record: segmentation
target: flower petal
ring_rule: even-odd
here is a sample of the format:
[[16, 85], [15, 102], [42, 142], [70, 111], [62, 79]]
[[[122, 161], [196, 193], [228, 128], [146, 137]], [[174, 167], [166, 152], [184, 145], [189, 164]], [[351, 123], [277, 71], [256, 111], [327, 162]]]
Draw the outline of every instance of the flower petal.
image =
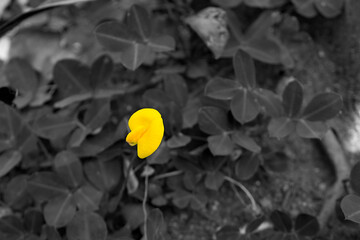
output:
[[146, 131], [148, 129], [144, 126], [140, 125], [134, 129], [128, 134], [126, 138], [126, 142], [130, 145], [133, 146], [137, 144], [139, 140]]
[[155, 118], [151, 121], [150, 125], [147, 130], [138, 141], [138, 157], [141, 158], [145, 158], [149, 156], [156, 151], [159, 146], [161, 143], [164, 133], [164, 126], [163, 121], [160, 114], [159, 115], [159, 116]]
[[130, 130], [133, 130], [139, 126], [143, 126], [148, 127], [152, 120], [156, 118], [161, 118], [161, 117], [160, 113], [156, 110], [151, 108], [144, 108], [135, 112], [130, 118], [128, 123]]

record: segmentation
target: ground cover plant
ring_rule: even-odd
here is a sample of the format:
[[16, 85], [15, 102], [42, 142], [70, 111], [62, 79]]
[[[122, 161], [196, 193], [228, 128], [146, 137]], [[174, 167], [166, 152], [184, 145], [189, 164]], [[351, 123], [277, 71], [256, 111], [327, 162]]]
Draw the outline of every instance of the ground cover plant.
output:
[[0, 239], [19, 240], [121, 240], [214, 239], [218, 240], [299, 239], [358, 239], [360, 235], [360, 166], [358, 162], [359, 143], [358, 82], [360, 60], [358, 39], [360, 35], [359, 3], [355, 0], [220, 0], [5, 0], [0, 3], [0, 73]]

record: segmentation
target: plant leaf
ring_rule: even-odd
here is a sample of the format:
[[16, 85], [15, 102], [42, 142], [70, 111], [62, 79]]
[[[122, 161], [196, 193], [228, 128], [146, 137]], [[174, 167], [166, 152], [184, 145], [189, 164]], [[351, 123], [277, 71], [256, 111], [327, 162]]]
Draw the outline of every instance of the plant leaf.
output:
[[246, 53], [244, 51], [238, 50], [235, 54], [233, 58], [233, 65], [235, 72], [236, 80], [244, 87], [248, 89], [251, 89], [256, 87], [256, 83], [255, 66], [253, 61], [251, 57]]
[[205, 87], [205, 95], [212, 98], [216, 99], [225, 100], [231, 100], [235, 95], [240, 88], [241, 86], [238, 81], [235, 81], [218, 77], [217, 77], [208, 82]]
[[245, 89], [241, 89], [237, 93], [232, 100], [230, 105], [231, 111], [235, 119], [242, 124], [244, 124], [253, 120], [254, 120], [259, 113], [260, 112], [260, 108], [258, 104], [255, 100], [255, 98], [253, 94], [252, 93]]
[[122, 214], [128, 224], [132, 230], [135, 229], [141, 225], [144, 221], [144, 215], [142, 207], [140, 204], [126, 204], [122, 210]]
[[202, 107], [199, 112], [199, 126], [201, 130], [209, 134], [210, 134], [214, 135], [223, 133], [229, 130], [230, 130], [230, 124], [228, 120], [227, 113], [226, 111], [220, 108], [216, 107], [208, 106], [210, 107]]
[[97, 213], [91, 212], [78, 211], [74, 217], [71, 221], [66, 227], [66, 235], [69, 240], [106, 240], [108, 233], [106, 224], [103, 218], [99, 215]]
[[310, 121], [325, 121], [330, 119], [336, 116], [341, 110], [343, 105], [341, 96], [337, 94], [333, 93], [323, 93], [316, 95], [308, 104], [305, 108], [302, 115], [302, 118], [307, 120]]
[[188, 98], [188, 90], [187, 85], [184, 79], [180, 75], [176, 74], [169, 74], [164, 77], [164, 83], [165, 93], [173, 99], [180, 107], [184, 107], [186, 105]]
[[286, 3], [288, 1], [286, 0], [244, 0], [244, 3], [249, 6], [251, 7], [266, 8], [274, 8], [279, 7]]
[[272, 118], [268, 126], [268, 130], [271, 137], [282, 138], [287, 136], [293, 132], [295, 131], [296, 126], [294, 121], [288, 118], [283, 117], [281, 118]]
[[230, 155], [232, 152], [234, 148], [234, 144], [231, 140], [230, 136], [226, 133], [222, 133], [222, 134], [210, 136], [207, 139], [210, 151], [215, 156], [223, 156]]
[[226, 13], [223, 9], [214, 7], [206, 7], [196, 14], [186, 18], [185, 22], [190, 25], [193, 30], [200, 36], [207, 46], [213, 53], [215, 58], [219, 58], [222, 54], [227, 42], [229, 38], [229, 33], [226, 26], [227, 22], [226, 17]]
[[132, 5], [126, 17], [126, 24], [128, 27], [128, 29], [130, 29], [134, 31], [140, 36], [143, 41], [147, 40], [152, 34], [152, 28], [150, 15], [148, 11], [143, 7], [139, 5], [135, 4], [133, 5]]
[[295, 221], [295, 230], [298, 235], [303, 236], [310, 237], [314, 236], [319, 232], [320, 228], [319, 224], [316, 218], [313, 216], [306, 214], [303, 213], [298, 215]]
[[212, 171], [214, 172], [209, 172], [206, 174], [205, 181], [205, 186], [209, 189], [216, 191], [218, 191], [220, 187], [221, 187], [225, 180], [224, 179], [224, 175], [219, 171]]
[[89, 137], [84, 140], [79, 147], [73, 148], [72, 150], [77, 156], [82, 157], [91, 157], [97, 155], [108, 148], [112, 145], [117, 141], [125, 138], [126, 126], [123, 122], [116, 127], [112, 123], [107, 123], [99, 134]]
[[296, 124], [296, 132], [298, 135], [299, 136], [305, 138], [322, 138], [323, 135], [327, 132], [328, 128], [328, 127], [325, 123], [321, 122], [312, 122], [301, 119]]
[[12, 207], [11, 208], [16, 210], [21, 209], [28, 204], [31, 200], [28, 195], [27, 192], [27, 176], [25, 175], [17, 175], [8, 182], [5, 189], [3, 193], [3, 198], [6, 204], [7, 204]]
[[296, 8], [296, 10], [299, 14], [309, 18], [313, 17], [317, 14], [314, 3], [314, 0], [291, 0], [294, 5]]
[[284, 110], [282, 104], [282, 102], [278, 96], [274, 93], [266, 89], [257, 88], [255, 92], [253, 92], [259, 104], [265, 113], [273, 118], [278, 118], [284, 115]]
[[160, 209], [156, 208], [157, 209], [153, 209], [148, 213], [147, 224], [148, 228], [146, 229], [148, 230], [146, 235], [148, 238], [148, 240], [165, 240], [164, 234], [166, 233], [167, 226], [164, 219], [163, 214]]
[[119, 180], [120, 180], [121, 174], [120, 162], [118, 160], [104, 161], [98, 160], [94, 160], [92, 161], [87, 161], [84, 165], [84, 170], [86, 175], [90, 182], [100, 190], [104, 191], [109, 191], [118, 184]]
[[26, 61], [22, 59], [18, 58], [13, 58], [4, 66], [4, 71], [6, 78], [10, 85], [10, 86], [19, 91], [19, 96], [16, 97], [14, 101], [15, 105], [19, 108], [22, 108], [26, 106], [33, 100], [38, 87], [38, 78], [35, 71], [30, 64]]
[[0, 219], [0, 237], [3, 239], [10, 240], [14, 240], [23, 239], [25, 236], [25, 232], [23, 228], [22, 223], [18, 217], [11, 215], [7, 216], [5, 216], [1, 218]]
[[36, 120], [34, 124], [33, 123], [33, 128], [36, 134], [41, 137], [48, 139], [59, 139], [63, 138], [69, 134], [76, 126], [77, 124], [75, 119], [71, 116], [62, 115], [58, 114], [48, 114]]
[[88, 106], [87, 110], [84, 115], [84, 124], [90, 133], [104, 126], [108, 121], [111, 115], [110, 104], [110, 103], [109, 99], [96, 99], [98, 100], [93, 100]]
[[150, 54], [150, 50], [148, 46], [141, 44], [135, 43], [131, 45], [121, 53], [121, 63], [127, 68], [134, 71], [136, 69], [143, 63], [146, 57], [146, 56]]
[[26, 122], [24, 120], [14, 109], [2, 102], [0, 102], [0, 152], [5, 150], [12, 149], [20, 151], [23, 155], [28, 153], [37, 149], [36, 144], [36, 137], [30, 129]]
[[299, 112], [302, 106], [303, 98], [303, 88], [301, 84], [297, 81], [293, 81], [289, 83], [288, 83], [284, 90], [282, 97], [282, 100], [285, 112], [289, 118], [294, 117], [299, 113]]
[[246, 154], [241, 156], [239, 160], [237, 160], [235, 169], [236, 175], [240, 180], [248, 180], [252, 177], [254, 176], [254, 175], [257, 171], [260, 164], [260, 162], [259, 158], [256, 154], [250, 153], [252, 154]]
[[102, 46], [111, 51], [117, 51], [121, 52], [140, 41], [140, 38], [133, 32], [129, 30], [127, 26], [121, 23], [114, 21], [109, 21], [99, 24], [95, 29], [95, 36]]
[[264, 62], [275, 64], [276, 63], [280, 63], [282, 59], [282, 50], [279, 45], [280, 41], [273, 35], [271, 30], [273, 26], [281, 20], [281, 14], [271, 11], [264, 11], [251, 25], [246, 31], [243, 43], [240, 46], [240, 48], [249, 54], [254, 58]]
[[78, 157], [73, 153], [69, 151], [63, 151], [58, 153], [55, 157], [54, 162], [54, 168], [58, 175], [67, 186], [75, 188], [79, 186], [82, 182], [83, 180], [83, 176], [82, 165]]
[[12, 170], [15, 166], [19, 164], [22, 158], [22, 154], [18, 151], [13, 151], [9, 150], [11, 151], [7, 151], [0, 154], [0, 177], [2, 177], [4, 176]]
[[314, 3], [319, 12], [324, 16], [328, 18], [332, 18], [335, 17], [341, 13], [343, 9], [344, 4], [344, 0], [314, 0]]
[[261, 150], [261, 148], [253, 139], [246, 135], [238, 131], [236, 131], [236, 132], [232, 134], [232, 138], [233, 142], [246, 149], [250, 151], [255, 153], [259, 153]]
[[58, 87], [60, 93], [63, 98], [67, 97], [81, 93], [86, 93], [91, 92], [90, 83], [89, 81], [90, 77], [90, 69], [77, 60], [69, 59], [64, 59], [66, 60], [61, 60], [56, 63], [53, 71], [54, 81]]
[[191, 142], [191, 137], [188, 136], [181, 133], [174, 135], [166, 141], [167, 146], [170, 148], [178, 148], [186, 146], [187, 144]]
[[57, 197], [63, 195], [68, 195], [68, 189], [64, 186], [59, 178], [54, 173], [50, 172], [37, 172], [32, 176], [28, 179], [27, 184], [28, 188], [28, 192], [36, 201], [40, 203]]
[[78, 207], [80, 211], [93, 211], [98, 210], [103, 194], [102, 192], [96, 189], [89, 184], [84, 184], [86, 185], [81, 186], [74, 194], [73, 196], [77, 206]]
[[342, 199], [340, 205], [343, 212], [345, 216], [345, 219], [350, 220], [357, 223], [360, 223], [360, 197], [356, 195], [352, 194], [349, 194]]
[[112, 58], [107, 55], [102, 55], [95, 60], [91, 67], [90, 80], [89, 78], [90, 83], [90, 87], [94, 90], [106, 86], [106, 85], [110, 80], [113, 74], [114, 66], [114, 64]]
[[68, 195], [63, 195], [51, 200], [45, 205], [44, 210], [44, 217], [47, 224], [56, 228], [64, 227], [65, 226], [71, 221], [74, 216], [76, 211], [76, 207], [74, 202], [73, 199], [72, 194], [66, 194]]
[[230, 8], [235, 7], [244, 1], [242, 0], [212, 0], [211, 2], [220, 6], [224, 8]]
[[163, 140], [160, 145], [156, 151], [146, 159], [149, 164], [158, 164], [162, 165], [165, 164], [171, 159], [170, 150], [166, 143]]
[[270, 218], [274, 225], [275, 230], [281, 231], [284, 232], [290, 232], [292, 228], [292, 221], [290, 217], [285, 213], [281, 211], [277, 210], [276, 210], [271, 213]]

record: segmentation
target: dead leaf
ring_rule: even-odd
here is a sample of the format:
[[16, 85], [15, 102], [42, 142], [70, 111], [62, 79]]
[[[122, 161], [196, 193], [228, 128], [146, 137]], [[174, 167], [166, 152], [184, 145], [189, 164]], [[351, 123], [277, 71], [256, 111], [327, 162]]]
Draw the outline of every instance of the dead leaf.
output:
[[225, 46], [229, 38], [229, 32], [227, 28], [227, 22], [226, 13], [223, 9], [214, 7], [209, 7], [204, 9], [195, 15], [189, 17], [185, 19], [185, 22], [190, 25], [193, 30], [199, 35], [214, 54], [215, 58], [219, 58], [221, 56]]

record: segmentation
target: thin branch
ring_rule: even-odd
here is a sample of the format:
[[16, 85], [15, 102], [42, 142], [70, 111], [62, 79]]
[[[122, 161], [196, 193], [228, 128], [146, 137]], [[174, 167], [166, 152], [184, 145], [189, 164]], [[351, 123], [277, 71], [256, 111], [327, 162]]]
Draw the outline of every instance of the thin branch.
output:
[[336, 203], [337, 200], [343, 195], [344, 191], [343, 181], [349, 178], [350, 167], [346, 159], [344, 151], [341, 145], [335, 135], [333, 131], [328, 131], [322, 140], [323, 145], [328, 155], [334, 166], [336, 173], [336, 181], [332, 187], [328, 192], [326, 198], [325, 196], [325, 201], [319, 214], [318, 219], [321, 229], [324, 228], [329, 218], [333, 215]]
[[228, 176], [224, 176], [224, 179], [229, 182], [235, 185], [241, 189], [246, 195], [249, 199], [251, 203], [252, 208], [255, 213], [258, 214], [262, 211], [261, 210], [258, 206], [254, 198], [250, 192], [244, 185], [232, 178]]
[[148, 192], [149, 176], [150, 175], [146, 174], [145, 179], [145, 185], [144, 196], [142, 204], [142, 206], [144, 217], [144, 240], [148, 240], [147, 231], [148, 233], [147, 221], [148, 215], [146, 205], [147, 200], [148, 196]]

